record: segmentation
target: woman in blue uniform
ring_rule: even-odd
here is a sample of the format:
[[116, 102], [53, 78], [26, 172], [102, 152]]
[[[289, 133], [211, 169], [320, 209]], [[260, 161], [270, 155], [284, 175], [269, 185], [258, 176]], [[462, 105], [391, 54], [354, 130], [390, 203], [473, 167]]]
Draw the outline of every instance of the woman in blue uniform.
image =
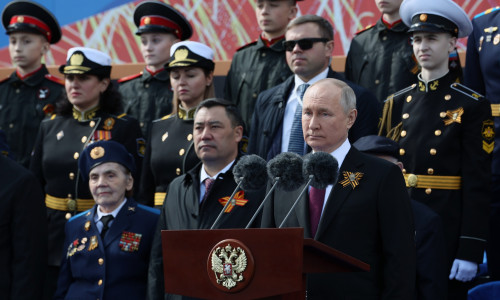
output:
[[54, 293], [61, 258], [64, 238], [64, 226], [67, 220], [77, 212], [85, 211], [94, 205], [88, 186], [80, 177], [77, 163], [81, 151], [90, 143], [100, 140], [114, 140], [123, 144], [130, 153], [134, 153], [137, 165], [141, 167], [141, 156], [139, 155], [145, 144], [137, 121], [120, 114], [121, 110], [119, 94], [110, 83], [111, 59], [107, 54], [90, 48], [77, 47], [69, 49], [66, 64], [60, 67], [60, 72], [65, 75], [65, 86], [67, 98], [63, 98], [57, 103], [56, 114], [49, 119], [42, 121], [31, 161], [30, 168], [40, 180], [44, 189], [47, 209], [48, 233], [48, 246], [49, 254], [48, 259], [49, 271], [46, 284], [49, 296]]
[[193, 148], [193, 121], [195, 109], [202, 100], [214, 97], [213, 74], [214, 69], [213, 52], [209, 47], [201, 43], [190, 41], [183, 41], [173, 45], [171, 49], [171, 57], [166, 68], [170, 73], [170, 81], [174, 92], [173, 101], [174, 109], [173, 113], [153, 122], [144, 159], [140, 198], [140, 202], [152, 206], [161, 206], [166, 195], [166, 191], [169, 184], [174, 178], [186, 172], [195, 166], [199, 161]]

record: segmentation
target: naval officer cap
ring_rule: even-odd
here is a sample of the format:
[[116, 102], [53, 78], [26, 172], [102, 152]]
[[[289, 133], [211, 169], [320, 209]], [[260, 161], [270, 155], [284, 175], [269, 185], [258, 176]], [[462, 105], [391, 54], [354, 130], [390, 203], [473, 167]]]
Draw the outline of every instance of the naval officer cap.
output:
[[95, 49], [83, 47], [75, 47], [69, 49], [67, 53], [67, 60], [66, 64], [59, 67], [59, 71], [63, 74], [68, 75], [74, 74], [75, 75], [85, 74], [101, 76], [104, 78], [109, 78], [111, 73], [111, 59], [109, 55], [105, 53]]
[[410, 28], [407, 32], [447, 32], [458, 38], [467, 37], [472, 31], [472, 24], [468, 16], [460, 6], [451, 0], [404, 0], [400, 7], [400, 15], [404, 23]]
[[61, 29], [56, 19], [51, 12], [39, 4], [31, 1], [12, 1], [5, 6], [2, 13], [2, 22], [7, 34], [9, 35], [16, 32], [28, 32], [43, 35], [49, 43], [54, 44], [58, 42], [61, 38]]
[[353, 145], [357, 149], [362, 152], [371, 154], [376, 155], [383, 155], [390, 156], [395, 158], [399, 158], [399, 144], [396, 142], [386, 137], [379, 136], [375, 135], [369, 135], [358, 139]]
[[139, 4], [136, 8], [133, 16], [135, 24], [138, 28], [136, 35], [140, 35], [144, 33], [158, 32], [171, 33], [181, 40], [185, 40], [190, 38], [192, 34], [192, 27], [186, 18], [177, 10], [171, 6], [162, 2], [156, 1], [146, 1]]
[[92, 169], [102, 164], [110, 162], [118, 163], [123, 166], [132, 173], [132, 177], [135, 172], [135, 163], [134, 158], [123, 145], [115, 141], [109, 140], [108, 141], [103, 140], [95, 142], [87, 146], [82, 152], [79, 158], [78, 164], [81, 174], [86, 182], [89, 178], [89, 174]]
[[184, 41], [173, 44], [170, 50], [170, 59], [166, 65], [165, 69], [169, 70], [173, 68], [182, 67], [199, 67], [210, 71], [214, 71], [215, 63], [213, 62], [214, 54], [212, 49], [206, 45], [198, 42], [192, 41]]

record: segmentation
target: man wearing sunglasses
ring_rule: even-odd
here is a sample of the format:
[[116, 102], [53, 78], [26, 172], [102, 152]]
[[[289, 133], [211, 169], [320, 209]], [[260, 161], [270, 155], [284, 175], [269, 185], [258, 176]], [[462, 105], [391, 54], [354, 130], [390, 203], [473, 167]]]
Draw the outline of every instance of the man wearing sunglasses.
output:
[[363, 136], [375, 133], [377, 131], [379, 104], [374, 95], [367, 90], [346, 80], [339, 74], [333, 71], [330, 67], [331, 58], [334, 45], [332, 25], [322, 17], [314, 15], [305, 15], [292, 20], [286, 29], [284, 46], [288, 65], [294, 74], [282, 83], [259, 94], [252, 120], [248, 152], [262, 157], [269, 160], [281, 152], [294, 152], [302, 155], [309, 151], [304, 141], [301, 128], [302, 96], [307, 86], [325, 78], [334, 78], [344, 81], [354, 90], [357, 100], [356, 108], [359, 113], [355, 123], [349, 131], [349, 140], [353, 142]]

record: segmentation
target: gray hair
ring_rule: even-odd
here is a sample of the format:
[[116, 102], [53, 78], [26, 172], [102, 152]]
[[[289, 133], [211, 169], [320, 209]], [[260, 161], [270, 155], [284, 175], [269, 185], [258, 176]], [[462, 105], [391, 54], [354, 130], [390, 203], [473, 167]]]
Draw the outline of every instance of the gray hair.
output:
[[333, 85], [340, 89], [341, 89], [341, 94], [340, 103], [343, 109], [346, 116], [351, 110], [356, 109], [356, 96], [352, 88], [343, 81], [331, 78], [325, 78], [311, 85], [310, 87], [317, 85], [324, 84], [329, 85]]

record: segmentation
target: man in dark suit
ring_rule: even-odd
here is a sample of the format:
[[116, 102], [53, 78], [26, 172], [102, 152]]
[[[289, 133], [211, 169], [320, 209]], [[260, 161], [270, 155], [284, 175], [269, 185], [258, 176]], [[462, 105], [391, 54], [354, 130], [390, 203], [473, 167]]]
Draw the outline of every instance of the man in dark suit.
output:
[[[315, 274], [309, 274], [307, 280], [307, 299], [413, 299], [415, 285], [415, 257], [414, 230], [410, 203], [401, 171], [397, 166], [381, 159], [361, 153], [352, 147], [348, 139], [348, 132], [354, 123], [357, 115], [355, 94], [347, 84], [335, 79], [323, 79], [312, 85], [305, 93], [302, 117], [302, 127], [305, 140], [314, 152], [327, 152], [337, 159], [340, 167], [338, 182], [322, 190], [309, 187], [309, 195], [304, 194], [292, 214], [285, 223], [284, 227], [303, 227], [305, 237], [311, 237], [327, 245], [354, 257], [370, 265], [370, 272]], [[273, 227], [280, 224], [302, 189], [292, 192], [275, 191], [264, 209], [262, 219], [262, 227]], [[319, 208], [317, 212], [318, 217], [314, 218], [314, 208]], [[311, 229], [317, 226], [316, 233]]]
[[300, 113], [302, 105], [302, 96], [307, 86], [325, 78], [335, 78], [346, 82], [354, 91], [358, 100], [356, 106], [358, 113], [357, 121], [349, 132], [349, 139], [352, 143], [362, 136], [376, 133], [378, 124], [380, 107], [378, 101], [372, 93], [365, 89], [346, 80], [339, 74], [330, 69], [330, 64], [334, 45], [333, 38], [333, 27], [328, 21], [321, 17], [314, 15], [305, 15], [292, 20], [289, 24], [285, 36], [285, 46], [287, 63], [294, 74], [282, 83], [261, 93], [258, 98], [251, 125], [248, 152], [262, 157], [269, 160], [281, 152], [294, 152], [300, 154], [307, 152], [306, 145], [303, 139], [300, 123]]
[[[40, 292], [43, 288], [43, 280], [41, 280], [45, 274], [47, 255], [47, 229], [44, 225], [46, 217], [42, 191], [35, 176], [14, 161], [0, 154], [0, 181], [2, 185], [0, 189], [0, 204], [2, 208], [0, 212], [0, 270], [0, 294], [3, 299], [24, 299], [29, 300], [42, 298]], [[7, 145], [0, 139], [0, 146]], [[8, 151], [8, 147], [2, 149], [2, 150]]]
[[134, 158], [121, 143], [109, 140], [92, 143], [82, 151], [79, 160], [79, 167], [83, 176], [88, 180], [90, 189], [96, 205], [92, 208], [73, 217], [66, 223], [64, 249], [56, 294], [54, 299], [144, 299], [146, 295], [146, 283], [148, 264], [154, 232], [159, 215], [159, 210], [138, 204], [130, 196], [133, 188], [135, 167]]

